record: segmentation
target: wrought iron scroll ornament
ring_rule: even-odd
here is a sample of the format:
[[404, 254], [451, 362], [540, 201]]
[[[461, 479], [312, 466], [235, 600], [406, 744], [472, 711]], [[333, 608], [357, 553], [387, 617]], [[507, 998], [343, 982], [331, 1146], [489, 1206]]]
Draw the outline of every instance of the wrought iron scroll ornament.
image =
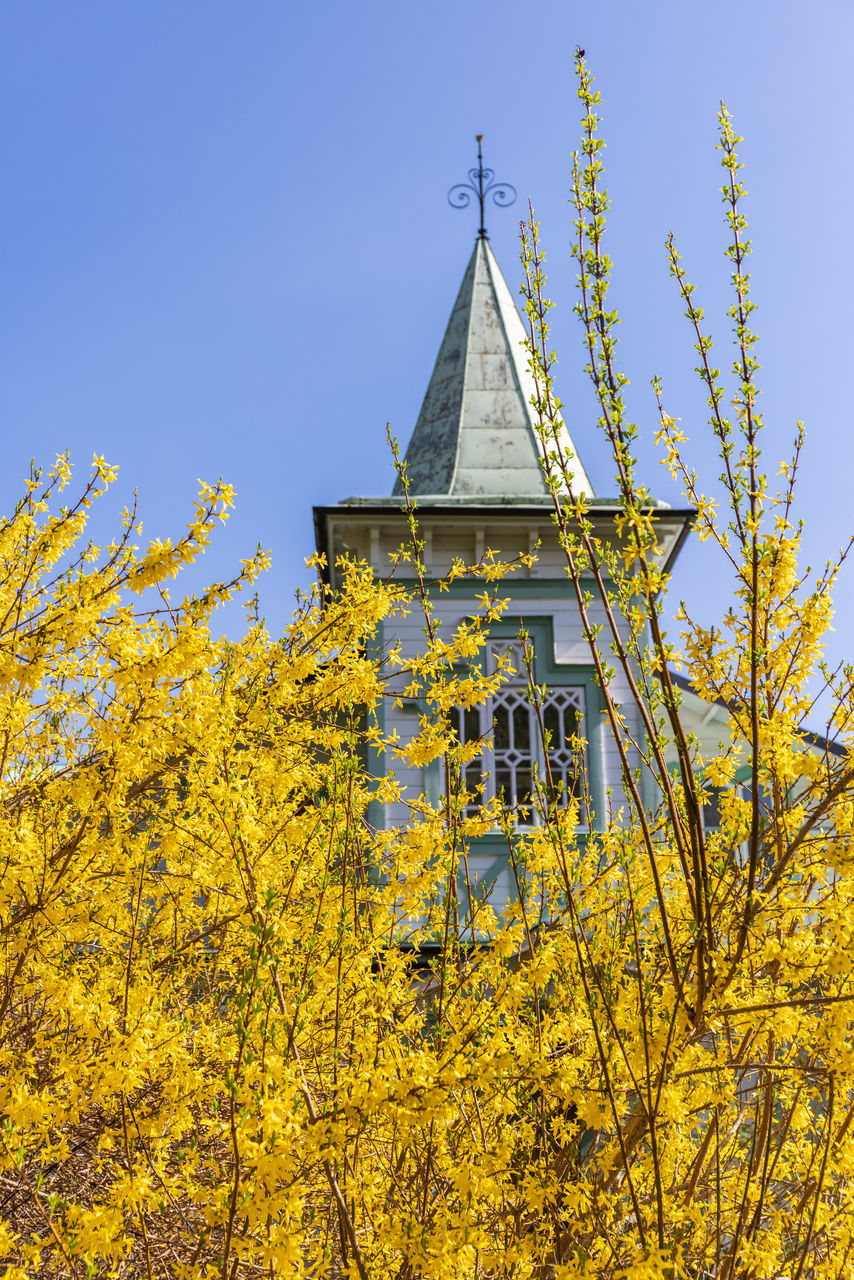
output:
[[505, 208], [513, 204], [518, 196], [516, 190], [511, 184], [495, 182], [494, 170], [483, 167], [482, 147], [483, 135], [479, 133], [476, 137], [478, 145], [478, 167], [469, 170], [469, 182], [452, 185], [448, 193], [448, 202], [452, 207], [460, 209], [469, 207], [474, 196], [479, 202], [480, 219], [479, 236], [488, 239], [485, 227], [485, 206], [488, 196], [497, 207]]

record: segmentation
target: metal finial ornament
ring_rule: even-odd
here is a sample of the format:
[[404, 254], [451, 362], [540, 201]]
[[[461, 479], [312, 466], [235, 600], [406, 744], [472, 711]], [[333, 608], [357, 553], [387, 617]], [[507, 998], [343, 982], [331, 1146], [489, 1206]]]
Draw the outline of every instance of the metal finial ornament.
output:
[[469, 170], [468, 174], [470, 182], [453, 185], [448, 193], [448, 202], [452, 207], [460, 209], [469, 207], [473, 196], [477, 198], [479, 205], [480, 217], [479, 238], [488, 238], [485, 226], [485, 204], [489, 196], [497, 207], [505, 208], [513, 204], [517, 197], [516, 189], [510, 184], [495, 182], [494, 170], [483, 167], [482, 147], [483, 135], [479, 134], [475, 136], [478, 144], [478, 168]]

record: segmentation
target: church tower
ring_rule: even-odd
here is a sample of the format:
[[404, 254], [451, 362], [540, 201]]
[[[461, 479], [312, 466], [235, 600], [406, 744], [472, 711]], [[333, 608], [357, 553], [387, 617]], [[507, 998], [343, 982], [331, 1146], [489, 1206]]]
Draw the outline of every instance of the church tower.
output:
[[[486, 800], [499, 789], [511, 805], [524, 805], [534, 765], [542, 770], [540, 737], [525, 693], [527, 681], [515, 638], [523, 624], [533, 644], [536, 682], [549, 690], [543, 712], [550, 738], [550, 766], [572, 789], [577, 766], [569, 742], [576, 735], [587, 741], [583, 766], [597, 827], [607, 823], [609, 789], [621, 790], [618, 761], [603, 719], [599, 691], [552, 519], [553, 502], [543, 477], [531, 399], [535, 389], [527, 364], [524, 325], [491, 248], [482, 225], [463, 277], [405, 456], [411, 495], [415, 498], [428, 576], [442, 578], [456, 558], [476, 564], [489, 548], [508, 560], [539, 547], [534, 565], [501, 581], [498, 595], [511, 601], [501, 621], [492, 624], [486, 662], [494, 664], [500, 652], [512, 647], [518, 673], [485, 706], [457, 714], [461, 739], [492, 738], [471, 781], [482, 780]], [[391, 555], [408, 539], [399, 480], [389, 497], [351, 497], [334, 506], [314, 508], [317, 548], [325, 553], [334, 585], [336, 560], [345, 554], [368, 562], [379, 578], [391, 572]], [[467, 856], [472, 876], [496, 883], [492, 901], [497, 908], [514, 893], [506, 861], [506, 840], [499, 832], [475, 840]], [[602, 537], [616, 537], [617, 502], [595, 495], [576, 439], [567, 432], [563, 444], [573, 472], [573, 490], [588, 497], [589, 517]], [[434, 598], [434, 619], [448, 632], [478, 609], [482, 578], [458, 578]], [[662, 507], [655, 515], [665, 566], [672, 564], [688, 530], [692, 513]], [[408, 794], [438, 800], [441, 788], [440, 768], [436, 761], [424, 769], [398, 767], [396, 775]], [[422, 623], [414, 611], [380, 639], [384, 646], [400, 640], [402, 656], [417, 653], [423, 642]], [[386, 710], [385, 730], [407, 741], [417, 729], [418, 705]], [[389, 827], [406, 821], [407, 807], [401, 803], [371, 815], [376, 826]]]

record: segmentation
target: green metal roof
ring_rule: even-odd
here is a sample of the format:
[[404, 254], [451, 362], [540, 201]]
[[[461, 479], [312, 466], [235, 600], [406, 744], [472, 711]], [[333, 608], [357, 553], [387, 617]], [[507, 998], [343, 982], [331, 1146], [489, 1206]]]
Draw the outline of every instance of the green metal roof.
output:
[[[530, 401], [535, 391], [524, 344], [526, 330], [487, 239], [477, 239], [444, 335], [424, 401], [405, 456], [413, 495], [480, 500], [490, 497], [500, 502], [540, 499], [547, 495]], [[563, 443], [573, 472], [572, 488], [574, 493], [592, 496], [592, 487], [567, 430]], [[402, 493], [399, 480], [393, 493]]]

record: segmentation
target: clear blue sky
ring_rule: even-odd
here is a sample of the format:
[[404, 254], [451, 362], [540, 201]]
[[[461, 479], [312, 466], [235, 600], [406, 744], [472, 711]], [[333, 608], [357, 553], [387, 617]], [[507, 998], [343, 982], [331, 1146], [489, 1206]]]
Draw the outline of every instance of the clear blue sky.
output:
[[[120, 499], [137, 486], [147, 535], [177, 535], [187, 518], [197, 476], [227, 478], [238, 488], [238, 513], [207, 559], [206, 576], [220, 577], [259, 541], [272, 549], [275, 564], [262, 592], [271, 625], [283, 623], [312, 545], [311, 504], [391, 489], [384, 423], [407, 441], [474, 235], [475, 220], [447, 206], [446, 193], [474, 161], [474, 133], [485, 132], [487, 162], [536, 204], [550, 258], [562, 390], [578, 446], [600, 492], [610, 489], [608, 461], [591, 428], [593, 410], [574, 316], [567, 178], [578, 118], [571, 64], [574, 45], [583, 44], [604, 96], [615, 300], [623, 315], [621, 353], [635, 413], [649, 440], [655, 414], [648, 378], [663, 376], [670, 410], [691, 434], [700, 467], [709, 453], [690, 340], [665, 263], [663, 241], [672, 228], [724, 346], [727, 272], [715, 145], [717, 101], [725, 98], [743, 135], [769, 459], [785, 453], [798, 416], [809, 426], [801, 496], [810, 558], [820, 560], [844, 540], [851, 524], [850, 303], [854, 278], [851, 224], [854, 7], [849, 0], [719, 0], [712, 6], [677, 0], [558, 0], [289, 2], [21, 0], [0, 6], [2, 141], [2, 500], [8, 503], [32, 456], [44, 462], [68, 447], [83, 474], [94, 450], [121, 465]], [[674, 588], [710, 622], [728, 591], [709, 550], [695, 547], [686, 552]], [[512, 287], [518, 282], [516, 231], [521, 204], [490, 216], [491, 241]], [[833, 656], [851, 655], [854, 585], [849, 573], [841, 595]], [[679, 497], [647, 451], [649, 481], [664, 498]]]

